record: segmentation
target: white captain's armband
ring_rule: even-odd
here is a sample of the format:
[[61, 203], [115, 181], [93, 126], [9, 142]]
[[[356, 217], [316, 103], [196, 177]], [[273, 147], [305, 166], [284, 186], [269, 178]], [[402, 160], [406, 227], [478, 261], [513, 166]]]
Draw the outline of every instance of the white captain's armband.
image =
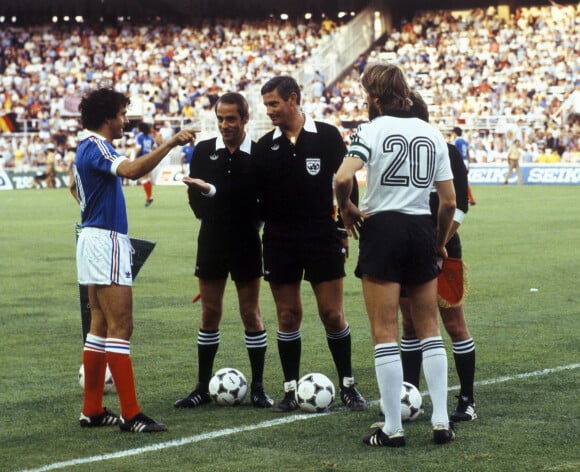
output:
[[453, 219], [453, 221], [457, 222], [458, 224], [462, 224], [463, 221], [465, 217], [465, 213], [461, 210], [457, 208], [456, 207]]

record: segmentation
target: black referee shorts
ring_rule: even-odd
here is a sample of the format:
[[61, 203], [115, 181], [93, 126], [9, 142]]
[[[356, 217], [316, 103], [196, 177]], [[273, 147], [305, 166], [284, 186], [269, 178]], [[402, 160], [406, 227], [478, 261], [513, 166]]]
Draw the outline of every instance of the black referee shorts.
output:
[[436, 229], [430, 215], [409, 215], [397, 212], [381, 212], [366, 219], [361, 229], [359, 245], [359, 258], [355, 275], [361, 278], [363, 274], [382, 280], [396, 282], [404, 285], [414, 285], [426, 283], [438, 276], [440, 270], [437, 265], [436, 242]]
[[262, 251], [257, 223], [240, 222], [239, 224], [224, 224], [202, 221], [198, 237], [198, 243], [195, 273], [197, 277], [208, 280], [219, 280], [227, 278], [229, 273], [234, 281], [250, 280], [262, 276]]
[[264, 266], [264, 279], [269, 282], [280, 284], [297, 282], [304, 279], [314, 284], [321, 282], [334, 280], [345, 277], [344, 264], [345, 258], [341, 238], [334, 220], [330, 219], [287, 223], [266, 223], [263, 236]]

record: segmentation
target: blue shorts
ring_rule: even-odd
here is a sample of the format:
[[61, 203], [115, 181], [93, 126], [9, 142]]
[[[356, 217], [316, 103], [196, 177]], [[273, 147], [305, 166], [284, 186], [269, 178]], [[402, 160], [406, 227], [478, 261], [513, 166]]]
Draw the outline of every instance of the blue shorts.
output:
[[381, 212], [366, 219], [360, 231], [359, 252], [359, 257], [355, 275], [359, 277], [366, 275], [382, 280], [396, 282], [402, 285], [414, 285], [426, 283], [438, 276], [440, 270], [437, 264], [436, 241], [436, 230], [435, 225], [430, 215], [409, 215], [397, 212]]

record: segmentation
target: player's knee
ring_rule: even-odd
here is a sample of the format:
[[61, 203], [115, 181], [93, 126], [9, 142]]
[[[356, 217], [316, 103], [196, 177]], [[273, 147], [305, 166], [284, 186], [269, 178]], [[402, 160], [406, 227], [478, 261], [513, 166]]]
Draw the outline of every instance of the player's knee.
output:
[[221, 312], [218, 310], [209, 309], [204, 307], [202, 310], [201, 323], [201, 329], [208, 331], [213, 331], [219, 329], [221, 318]]
[[331, 310], [327, 311], [320, 312], [320, 318], [326, 330], [330, 332], [338, 332], [343, 330], [346, 326], [346, 322], [344, 312], [341, 310]]
[[264, 327], [262, 322], [260, 313], [257, 311], [250, 311], [248, 312], [242, 312], [241, 317], [244, 327], [247, 332], [254, 332], [263, 331]]
[[302, 313], [298, 311], [294, 310], [279, 310], [277, 314], [278, 320], [278, 326], [281, 331], [286, 332], [291, 332], [296, 330], [300, 328], [301, 321], [302, 317]]
[[441, 309], [442, 318], [445, 329], [453, 341], [457, 341], [469, 338], [470, 336], [461, 307], [454, 307], [447, 309]]

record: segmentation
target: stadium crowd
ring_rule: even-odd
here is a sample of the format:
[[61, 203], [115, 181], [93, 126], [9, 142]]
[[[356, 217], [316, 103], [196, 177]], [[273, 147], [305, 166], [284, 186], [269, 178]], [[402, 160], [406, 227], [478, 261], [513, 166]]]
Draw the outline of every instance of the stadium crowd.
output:
[[[580, 161], [580, 5], [563, 7], [537, 7], [517, 9], [508, 20], [502, 19], [494, 7], [463, 12], [436, 11], [424, 12], [392, 31], [381, 49], [372, 51], [365, 61], [397, 62], [428, 103], [432, 122], [450, 136], [453, 127], [459, 126], [467, 130], [473, 161], [478, 162], [506, 161], [507, 150], [515, 138], [521, 139], [524, 162], [561, 162]], [[356, 62], [352, 72], [343, 82], [336, 85], [330, 96], [330, 114], [338, 108], [341, 121], [364, 118], [357, 84], [361, 68]]]
[[[141, 99], [144, 120], [154, 124], [158, 132], [164, 127], [172, 132], [169, 123], [213, 115], [212, 107], [219, 95], [230, 90], [245, 93], [277, 74], [292, 74], [297, 66], [330, 40], [338, 25], [327, 19], [323, 22], [270, 19], [257, 21], [224, 20], [187, 27], [163, 24], [145, 26], [122, 23], [118, 27], [63, 23], [32, 27], [4, 26], [0, 31], [0, 118], [25, 123], [20, 133], [11, 133], [6, 123], [0, 136], [0, 166], [25, 170], [43, 163], [47, 144], [54, 143], [63, 157], [57, 166], [65, 170], [67, 157], [75, 150], [79, 121], [69, 113], [84, 93], [96, 84], [114, 83], [117, 90]], [[351, 127], [366, 117], [359, 78], [366, 62], [381, 61], [397, 62], [430, 105], [431, 121], [448, 133], [455, 126], [462, 126], [471, 145], [471, 158], [477, 162], [505, 162], [506, 151], [515, 137], [522, 139], [524, 162], [580, 162], [580, 4], [575, 6], [518, 8], [505, 18], [494, 7], [459, 12], [439, 11], [422, 12], [393, 29], [384, 42], [355, 62], [351, 71], [327, 84], [321, 76], [304, 86], [304, 110], [312, 116], [338, 125], [347, 141]], [[129, 135], [118, 147], [130, 147], [133, 141]], [[64, 110], [56, 105], [65, 102]]]

